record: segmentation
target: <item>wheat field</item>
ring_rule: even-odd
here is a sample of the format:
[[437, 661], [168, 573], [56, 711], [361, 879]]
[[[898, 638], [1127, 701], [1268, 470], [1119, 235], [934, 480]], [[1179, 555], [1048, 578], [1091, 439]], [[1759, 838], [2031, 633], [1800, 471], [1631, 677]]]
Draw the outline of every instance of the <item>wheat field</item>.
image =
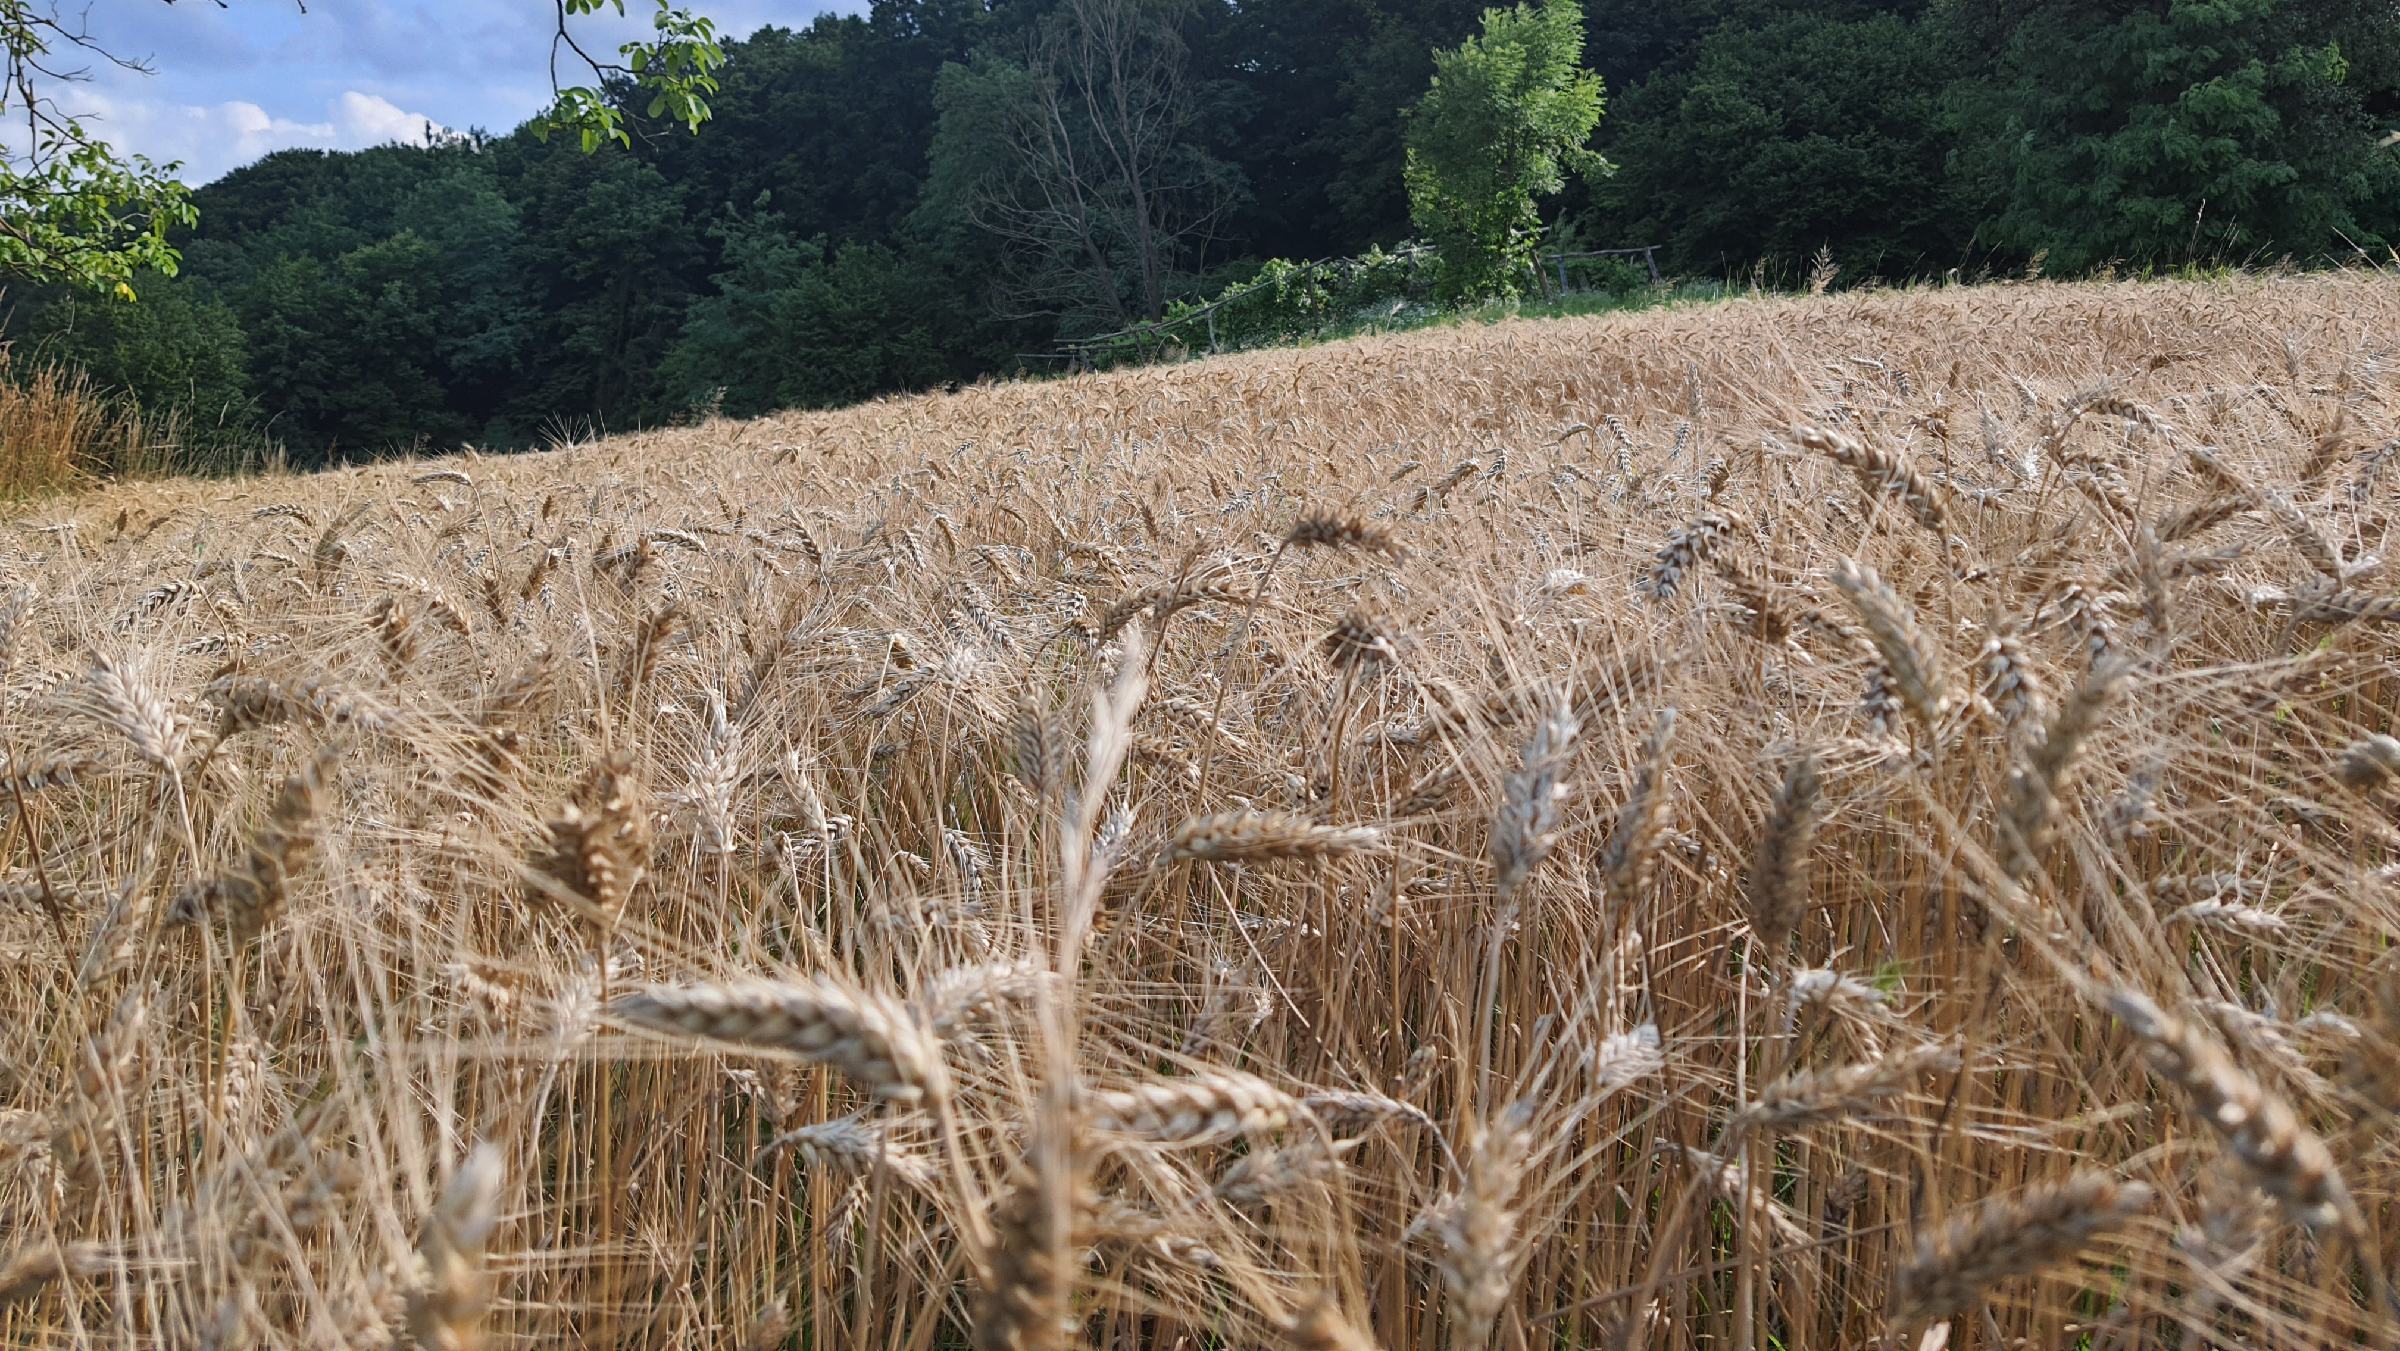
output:
[[460, 457], [301, 477], [121, 486], [23, 509], [5, 547], [5, 1023], [0, 1025], [0, 1339], [17, 1346], [2092, 1348], [2400, 1346], [2400, 830], [2391, 528], [2400, 498], [2400, 289], [2365, 272], [2198, 283], [2012, 286], [1848, 295], [1437, 332], [628, 436], [518, 458]]

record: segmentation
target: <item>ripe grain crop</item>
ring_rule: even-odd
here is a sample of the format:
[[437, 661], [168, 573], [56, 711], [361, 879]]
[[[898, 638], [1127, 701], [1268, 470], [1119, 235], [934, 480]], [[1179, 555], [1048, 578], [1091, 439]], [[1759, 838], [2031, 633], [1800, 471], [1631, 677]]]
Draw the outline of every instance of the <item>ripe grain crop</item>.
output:
[[30, 508], [0, 532], [0, 1340], [12, 1346], [445, 1346], [1638, 1348], [2400, 1346], [2400, 891], [2393, 447], [2400, 443], [2400, 289], [2365, 274], [1854, 294], [1446, 331], [602, 439], [525, 457], [458, 456], [300, 477], [122, 485]]

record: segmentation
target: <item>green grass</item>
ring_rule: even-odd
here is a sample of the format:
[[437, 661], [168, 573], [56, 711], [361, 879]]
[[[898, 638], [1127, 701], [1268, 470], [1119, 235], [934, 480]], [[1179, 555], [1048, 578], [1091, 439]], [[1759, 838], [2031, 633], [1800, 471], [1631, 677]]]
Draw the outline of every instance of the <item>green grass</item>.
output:
[[1717, 282], [1683, 281], [1626, 293], [1601, 291], [1573, 292], [1557, 296], [1490, 301], [1437, 315], [1421, 327], [1466, 323], [1490, 324], [1518, 318], [1530, 319], [1576, 317], [1721, 302], [1744, 293]]

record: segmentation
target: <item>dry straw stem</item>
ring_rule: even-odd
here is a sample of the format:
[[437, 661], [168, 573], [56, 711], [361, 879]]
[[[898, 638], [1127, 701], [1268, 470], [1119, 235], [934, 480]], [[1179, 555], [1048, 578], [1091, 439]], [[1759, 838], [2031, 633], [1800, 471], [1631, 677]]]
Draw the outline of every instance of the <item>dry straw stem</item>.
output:
[[787, 1054], [840, 1071], [863, 1092], [883, 1101], [904, 1104], [943, 1097], [947, 1085], [938, 1049], [902, 1004], [884, 995], [844, 989], [821, 977], [802, 982], [750, 981], [729, 984], [655, 987], [613, 1002], [609, 1012], [632, 1026], [696, 1041], [709, 1041]]
[[2073, 1256], [2095, 1237], [2118, 1226], [2151, 1203], [2150, 1188], [2090, 1170], [2013, 1196], [1986, 1202], [1947, 1221], [1921, 1238], [1912, 1257], [1894, 1272], [1890, 1312], [1897, 1323], [1908, 1327], [1969, 1309], [1991, 1289], [2004, 1281], [2041, 1272]]

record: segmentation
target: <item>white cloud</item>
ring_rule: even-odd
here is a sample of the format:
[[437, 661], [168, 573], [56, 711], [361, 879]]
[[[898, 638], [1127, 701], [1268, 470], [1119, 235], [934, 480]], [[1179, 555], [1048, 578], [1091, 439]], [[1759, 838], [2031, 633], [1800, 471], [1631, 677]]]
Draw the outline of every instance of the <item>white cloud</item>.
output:
[[343, 133], [342, 139], [347, 148], [396, 142], [415, 145], [426, 143], [428, 125], [437, 125], [426, 115], [407, 111], [378, 95], [353, 90], [344, 92], [335, 102], [333, 110]]
[[[159, 163], [180, 162], [179, 178], [200, 185], [273, 151], [290, 148], [346, 150], [393, 143], [424, 144], [430, 117], [403, 108], [378, 94], [346, 90], [328, 104], [324, 121], [307, 121], [273, 114], [257, 103], [242, 98], [210, 104], [179, 103], [165, 98], [132, 96], [91, 86], [80, 86], [61, 99], [68, 112], [84, 121], [87, 131], [124, 152], [141, 154]], [[20, 138], [0, 135], [0, 143], [14, 151]]]
[[293, 146], [333, 147], [340, 132], [332, 121], [306, 122], [272, 115], [254, 101], [230, 100], [209, 105], [183, 104], [164, 99], [133, 96], [88, 86], [73, 89], [60, 99], [65, 111], [81, 120], [87, 132], [124, 152], [140, 154], [160, 163], [181, 162], [180, 178], [198, 184], [273, 150]]
[[[271, 115], [258, 104], [237, 99], [208, 107], [185, 105], [173, 109], [190, 148], [224, 149], [229, 156], [246, 158], [285, 146], [331, 143], [337, 130], [330, 122], [306, 123]], [[135, 135], [131, 148], [140, 149], [139, 141], [148, 137]]]

